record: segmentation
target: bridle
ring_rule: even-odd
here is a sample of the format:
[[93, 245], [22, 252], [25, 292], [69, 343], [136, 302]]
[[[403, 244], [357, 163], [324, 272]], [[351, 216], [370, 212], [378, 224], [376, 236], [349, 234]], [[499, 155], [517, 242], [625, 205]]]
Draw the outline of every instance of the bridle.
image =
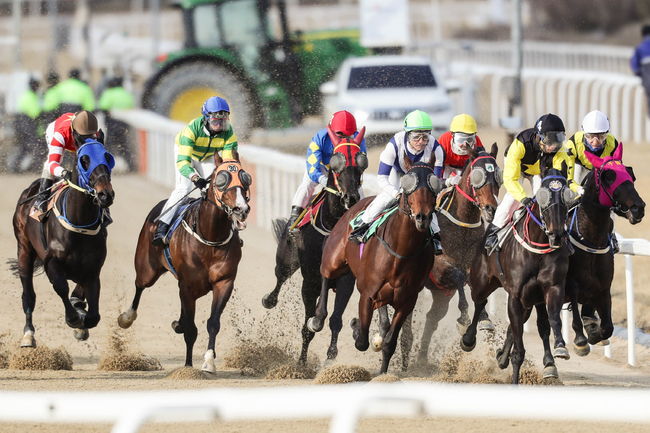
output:
[[214, 202], [210, 201], [206, 196], [205, 200], [214, 204], [225, 212], [229, 219], [234, 212], [234, 208], [223, 201], [223, 195], [232, 189], [240, 188], [243, 192], [243, 196], [247, 203], [251, 200], [248, 194], [252, 179], [249, 173], [243, 170], [239, 161], [233, 160], [222, 161], [222, 163], [209, 178]]

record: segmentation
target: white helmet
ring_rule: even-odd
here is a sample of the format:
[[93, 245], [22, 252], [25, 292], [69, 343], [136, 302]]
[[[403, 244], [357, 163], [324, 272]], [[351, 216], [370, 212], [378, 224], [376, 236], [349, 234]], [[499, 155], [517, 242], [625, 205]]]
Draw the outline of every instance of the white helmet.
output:
[[610, 126], [609, 121], [606, 115], [602, 112], [598, 110], [593, 110], [586, 115], [583, 120], [582, 125], [582, 130], [586, 133], [590, 133], [595, 134], [607, 132], [610, 130]]

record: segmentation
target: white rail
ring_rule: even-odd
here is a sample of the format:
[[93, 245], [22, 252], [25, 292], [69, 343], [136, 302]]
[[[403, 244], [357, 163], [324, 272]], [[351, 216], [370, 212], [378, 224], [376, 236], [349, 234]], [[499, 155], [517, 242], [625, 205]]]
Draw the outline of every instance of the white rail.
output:
[[[136, 433], [146, 422], [173, 422], [254, 420], [331, 418], [330, 433], [354, 433], [359, 417], [411, 417], [415, 416], [518, 419], [556, 419], [591, 422], [597, 421], [650, 423], [650, 390], [632, 389], [557, 387], [518, 387], [506, 385], [482, 385], [415, 383], [404, 382], [392, 384], [352, 384], [344, 385], [248, 388], [229, 388], [160, 392], [88, 392], [68, 393], [46, 392], [0, 392], [0, 420], [6, 422], [23, 421], [33, 423], [114, 423], [112, 433]], [[615, 402], [616, 410], [593, 410], [604, 401]]]

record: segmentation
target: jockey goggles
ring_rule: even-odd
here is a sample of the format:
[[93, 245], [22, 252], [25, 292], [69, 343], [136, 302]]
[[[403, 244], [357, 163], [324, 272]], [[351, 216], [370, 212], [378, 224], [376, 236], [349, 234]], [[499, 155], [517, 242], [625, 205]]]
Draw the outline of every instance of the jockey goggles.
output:
[[459, 145], [466, 144], [472, 146], [476, 143], [476, 134], [469, 134], [458, 132], [454, 132], [453, 135], [454, 142]]
[[596, 138], [601, 142], [607, 139], [608, 132], [604, 132], [602, 133], [585, 133], [584, 136], [587, 140], [592, 140]]
[[430, 131], [410, 131], [408, 137], [409, 141], [415, 142], [418, 141], [423, 141], [428, 142], [430, 133]]
[[226, 111], [221, 111], [217, 112], [212, 112], [207, 114], [207, 118], [210, 120], [215, 119], [225, 119], [229, 117], [229, 113]]
[[543, 145], [545, 149], [542, 149], [546, 152], [556, 152], [560, 149], [566, 138], [565, 132], [561, 131], [548, 131], [550, 132], [540, 133], [541, 144]]

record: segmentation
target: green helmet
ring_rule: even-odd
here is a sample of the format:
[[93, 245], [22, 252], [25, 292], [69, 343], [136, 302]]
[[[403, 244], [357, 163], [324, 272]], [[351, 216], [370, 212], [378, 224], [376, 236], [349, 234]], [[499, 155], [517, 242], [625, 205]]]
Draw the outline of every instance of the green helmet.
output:
[[431, 131], [433, 127], [431, 118], [426, 112], [419, 110], [414, 110], [407, 115], [404, 120], [404, 130], [408, 132], [408, 131], [419, 130], [426, 130]]

